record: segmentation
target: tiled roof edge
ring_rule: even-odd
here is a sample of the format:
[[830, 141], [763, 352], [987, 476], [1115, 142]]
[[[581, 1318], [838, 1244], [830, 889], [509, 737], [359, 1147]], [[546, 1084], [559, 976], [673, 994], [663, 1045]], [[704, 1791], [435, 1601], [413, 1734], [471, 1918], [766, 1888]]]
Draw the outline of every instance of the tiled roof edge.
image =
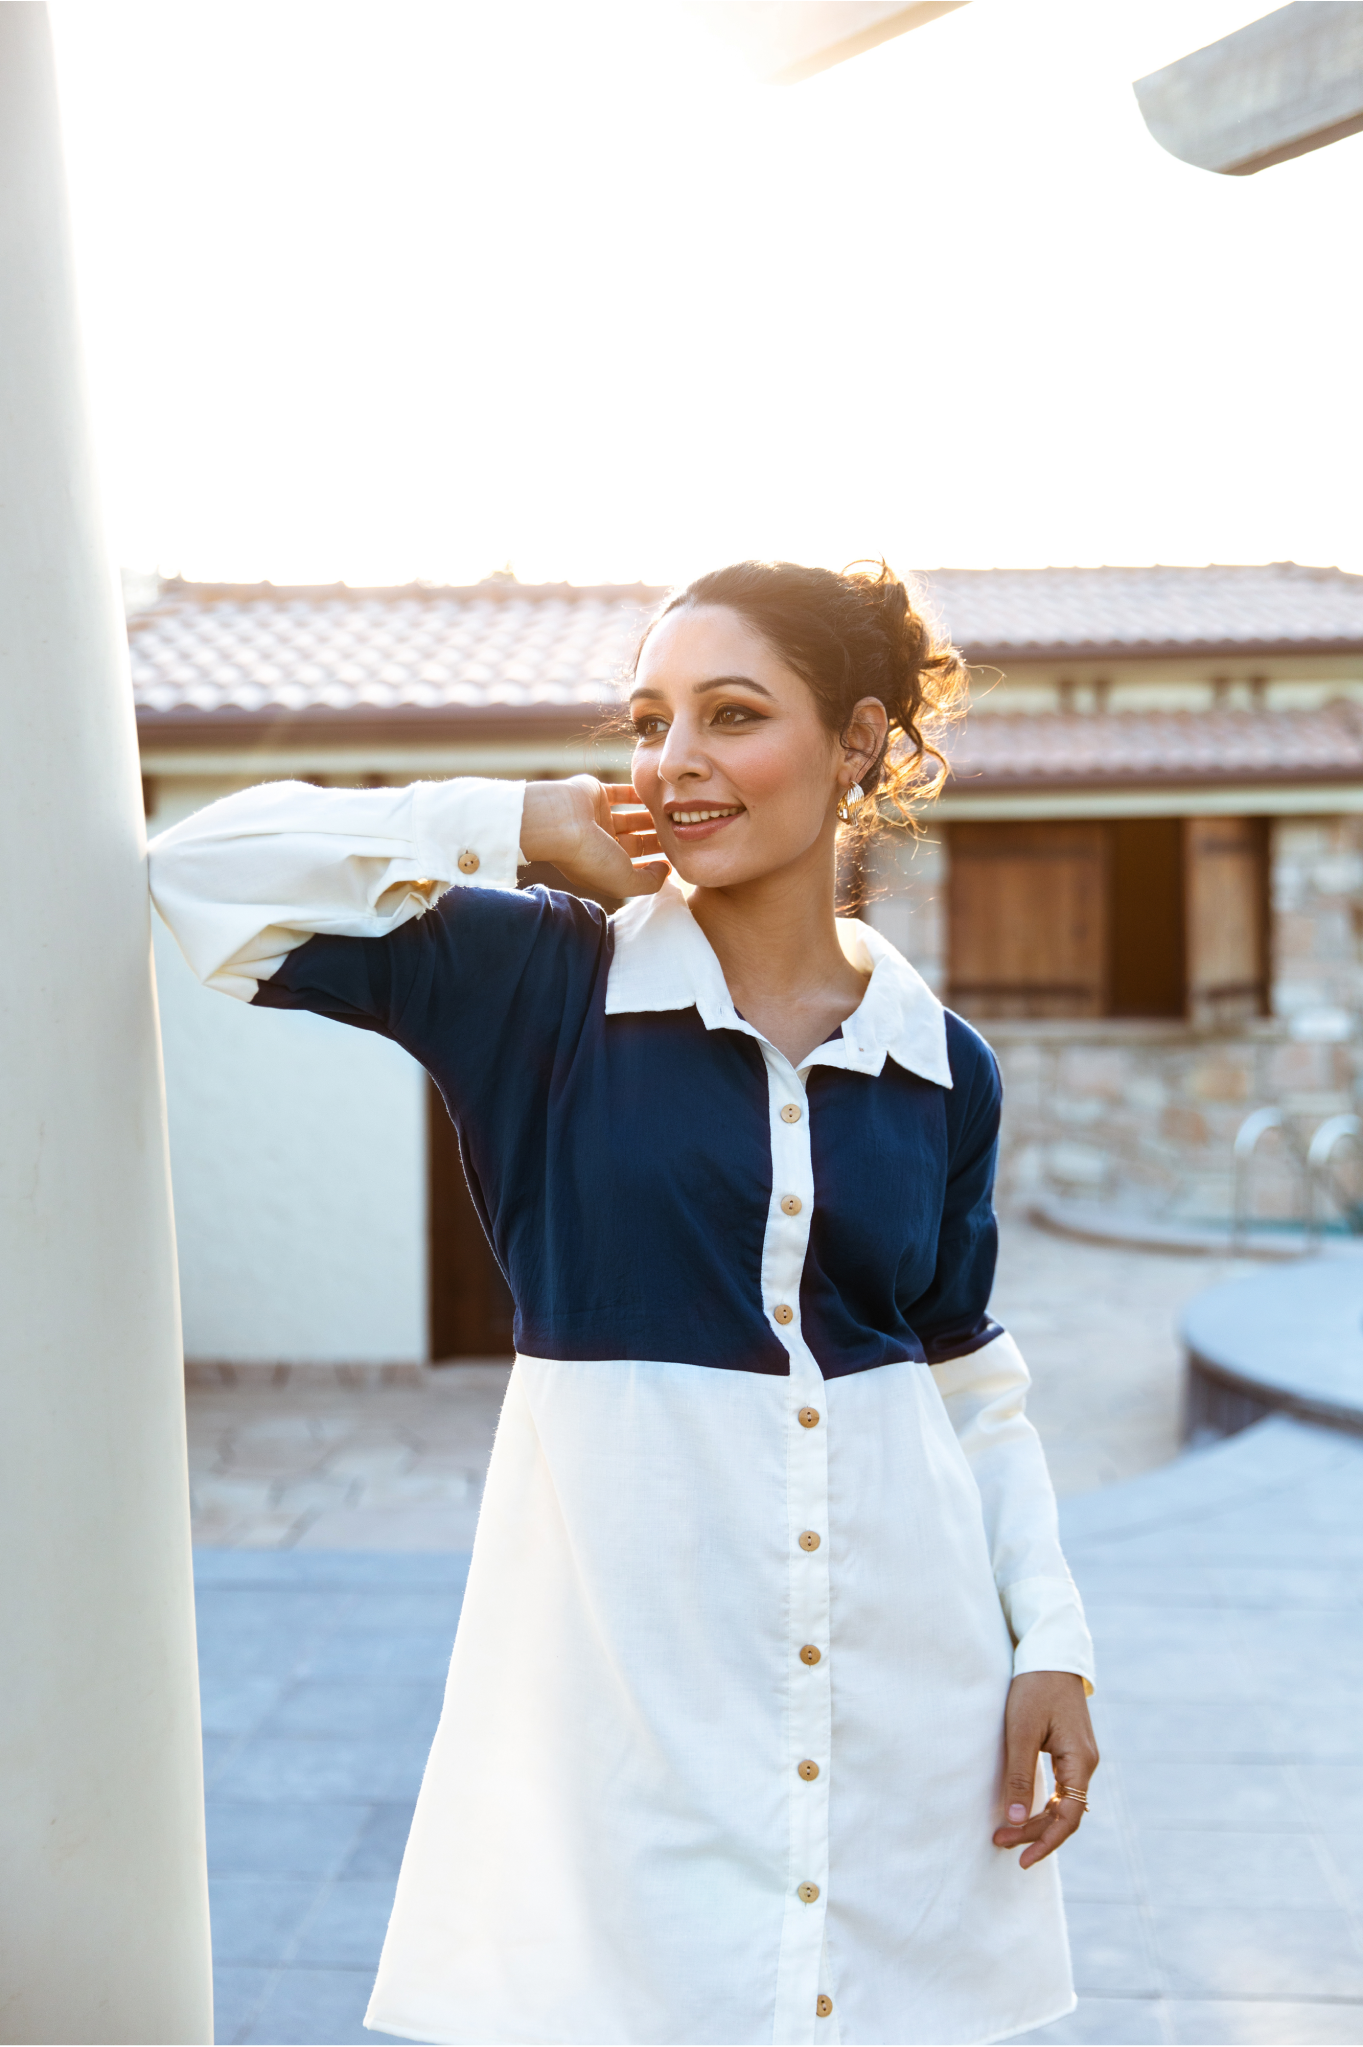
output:
[[1273, 640], [1242, 638], [1160, 640], [975, 643], [963, 640], [957, 643], [961, 653], [970, 665], [983, 666], [1023, 660], [1052, 663], [1078, 660], [1107, 661], [1188, 656], [1225, 658], [1250, 655], [1272, 657], [1299, 654], [1363, 653], [1363, 634], [1331, 638], [1297, 637]]
[[1221, 786], [1252, 787], [1296, 787], [1310, 785], [1363, 785], [1363, 767], [1349, 764], [1339, 767], [1304, 767], [1258, 768], [1232, 765], [1226, 768], [1204, 766], [1158, 773], [1143, 765], [1125, 773], [1099, 769], [1043, 770], [1033, 774], [982, 771], [948, 775], [943, 789], [954, 794], [1000, 795], [1007, 793], [1046, 794], [1069, 790], [1196, 788]]
[[471, 585], [447, 585], [417, 580], [403, 585], [302, 584], [197, 582], [174, 576], [160, 582], [160, 601], [178, 597], [197, 603], [302, 600], [400, 601], [487, 600], [494, 602], [523, 601], [614, 601], [644, 604], [660, 601], [671, 593], [671, 586], [657, 586], [644, 583], [581, 585], [565, 582], [546, 584], [521, 583], [511, 578], [493, 577]]

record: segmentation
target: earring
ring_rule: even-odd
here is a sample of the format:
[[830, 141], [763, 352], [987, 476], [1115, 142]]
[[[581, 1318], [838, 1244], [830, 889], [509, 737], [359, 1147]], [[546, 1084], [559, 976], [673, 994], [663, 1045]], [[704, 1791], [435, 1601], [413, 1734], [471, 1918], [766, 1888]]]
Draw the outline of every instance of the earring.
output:
[[845, 792], [837, 806], [837, 816], [842, 823], [852, 822], [853, 813], [864, 799], [864, 793], [859, 783], [853, 783]]

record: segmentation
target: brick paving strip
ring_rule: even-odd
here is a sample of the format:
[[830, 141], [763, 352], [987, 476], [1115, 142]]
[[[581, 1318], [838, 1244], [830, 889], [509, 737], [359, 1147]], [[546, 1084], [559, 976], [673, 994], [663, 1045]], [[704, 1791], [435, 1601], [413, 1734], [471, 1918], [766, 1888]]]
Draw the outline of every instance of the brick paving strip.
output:
[[[995, 1302], [1034, 1365], [1036, 1416], [1063, 1495], [1067, 1545], [1098, 1637], [1101, 1688], [1094, 1710], [1104, 1757], [1092, 1812], [1064, 1860], [1081, 2008], [1069, 2021], [1024, 2037], [1039, 2042], [1363, 2043], [1363, 1766], [1358, 1735], [1363, 1661], [1363, 1441], [1278, 1419], [1176, 1463], [1180, 1375], [1173, 1325], [1183, 1300], [1232, 1269], [1225, 1261], [1155, 1256], [1067, 1242], [1009, 1224]], [[361, 2026], [420, 1775], [436, 1722], [505, 1368], [487, 1364], [407, 1376], [410, 1384], [265, 1377], [191, 1384], [190, 1409], [219, 2041], [290, 2043], [374, 2040]]]

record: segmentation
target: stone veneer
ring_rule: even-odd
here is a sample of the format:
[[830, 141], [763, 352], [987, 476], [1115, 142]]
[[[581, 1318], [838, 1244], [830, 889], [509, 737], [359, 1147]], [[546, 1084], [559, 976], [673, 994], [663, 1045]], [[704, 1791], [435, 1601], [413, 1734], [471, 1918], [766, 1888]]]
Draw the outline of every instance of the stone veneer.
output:
[[[1006, 1091], [998, 1196], [1004, 1205], [1053, 1196], [1099, 1200], [1189, 1221], [1226, 1219], [1233, 1202], [1232, 1146], [1237, 1129], [1251, 1109], [1268, 1104], [1282, 1109], [1288, 1132], [1261, 1141], [1251, 1181], [1253, 1211], [1264, 1217], [1290, 1217], [1303, 1212], [1302, 1155], [1314, 1129], [1326, 1117], [1363, 1107], [1363, 817], [1275, 819], [1272, 840], [1273, 1017], [1240, 1026], [1201, 1029], [1177, 1022], [976, 1020], [998, 1054]], [[866, 916], [908, 955], [939, 993], [945, 986], [946, 847], [930, 827], [921, 841], [886, 834], [868, 856]], [[1339, 1159], [1345, 1175], [1358, 1169], [1347, 1146]]]

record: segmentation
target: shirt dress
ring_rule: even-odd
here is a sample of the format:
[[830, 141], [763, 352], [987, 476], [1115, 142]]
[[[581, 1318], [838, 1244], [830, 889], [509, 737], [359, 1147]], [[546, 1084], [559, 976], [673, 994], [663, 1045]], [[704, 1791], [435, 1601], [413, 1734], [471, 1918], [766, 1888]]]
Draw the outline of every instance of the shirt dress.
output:
[[876, 931], [842, 921], [843, 949], [871, 978], [861, 1006], [797, 1068], [736, 1011], [716, 958], [675, 882], [608, 917], [568, 894], [515, 888], [523, 786], [473, 779], [360, 792], [275, 783], [215, 802], [152, 843], [154, 899], [202, 982], [260, 1005], [303, 1008], [390, 1036], [433, 1074], [456, 1124], [472, 1196], [516, 1301], [516, 1359], [496, 1437], [440, 1723], [424, 1778], [367, 2024], [427, 2042], [983, 2042], [1057, 2018], [1074, 2005], [1056, 1858], [1028, 1871], [998, 1848], [1004, 1703], [1015, 1671], [1092, 1672], [1090, 1637], [1061, 1550], [1044, 1454], [1024, 1411], [1027, 1372], [1014, 1342], [987, 1314], [997, 1241], [990, 1198], [1001, 1092], [992, 1053]]

